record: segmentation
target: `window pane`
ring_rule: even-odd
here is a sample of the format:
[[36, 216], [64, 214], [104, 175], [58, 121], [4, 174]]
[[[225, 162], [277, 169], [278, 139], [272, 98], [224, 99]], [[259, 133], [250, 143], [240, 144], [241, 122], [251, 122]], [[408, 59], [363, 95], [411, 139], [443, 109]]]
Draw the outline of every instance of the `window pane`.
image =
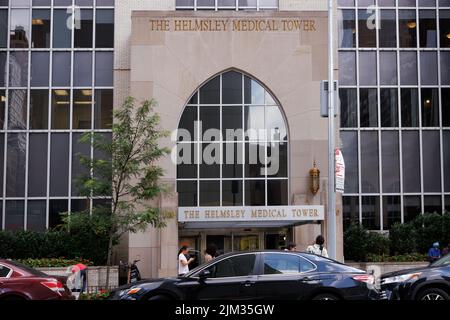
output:
[[220, 181], [200, 181], [200, 206], [212, 207], [215, 206], [220, 206]]
[[424, 192], [441, 192], [441, 172], [440, 149], [440, 136], [438, 131], [423, 131], [423, 165], [424, 187]]
[[50, 196], [56, 197], [57, 196], [68, 196], [69, 163], [69, 135], [62, 133], [55, 133], [51, 135], [51, 160], [50, 167]]
[[357, 132], [349, 131], [341, 131], [341, 137], [343, 148], [342, 152], [343, 152], [345, 158], [346, 168], [345, 193], [359, 193], [358, 168], [358, 139]]
[[82, 133], [73, 133], [72, 140], [72, 196], [83, 196], [79, 187], [80, 180], [89, 175], [89, 170], [85, 166], [80, 163], [80, 156], [90, 158], [91, 146], [87, 143], [80, 143], [79, 141], [82, 136]]
[[51, 28], [50, 15], [50, 10], [33, 10], [32, 15], [32, 48], [50, 48], [50, 32]]
[[437, 85], [438, 83], [438, 74], [437, 57], [437, 53], [435, 52], [422, 52], [420, 53], [421, 61], [421, 84], [424, 85]]
[[424, 213], [435, 213], [442, 214], [442, 200], [441, 196], [425, 196], [424, 199]]
[[361, 171], [362, 193], [379, 193], [379, 166], [378, 159], [379, 161], [378, 151], [379, 153], [378, 144], [378, 134], [375, 132], [361, 132]]
[[222, 104], [242, 104], [243, 95], [242, 92], [242, 85], [243, 81], [242, 74], [237, 72], [232, 71], [226, 73], [222, 75], [223, 82], [222, 87]]
[[380, 52], [380, 81], [381, 85], [397, 85], [397, 56], [396, 52]]
[[46, 197], [47, 191], [47, 154], [48, 134], [30, 134], [29, 139], [29, 152], [28, 185], [28, 197]]
[[404, 88], [406, 89], [401, 89], [401, 93], [402, 125], [404, 127], [419, 127], [419, 111], [418, 90], [414, 89]]
[[415, 10], [399, 10], [399, 31], [400, 47], [408, 48], [413, 47], [417, 47], [417, 27], [416, 14]]
[[422, 213], [421, 204], [421, 197], [419, 196], [405, 196], [404, 199], [404, 222], [407, 223], [414, 220], [414, 219]]
[[113, 86], [113, 53], [109, 52], [96, 52], [95, 83], [96, 86]]
[[268, 180], [267, 185], [267, 196], [268, 194], [267, 205], [270, 206], [279, 206], [288, 205], [288, 181], [286, 180]]
[[0, 87], [5, 87], [6, 85], [7, 80], [6, 77], [7, 76], [6, 72], [7, 66], [6, 68], [7, 58], [7, 53], [5, 52], [0, 52]]
[[95, 90], [94, 119], [94, 123], [95, 129], [111, 129], [113, 121], [113, 90]]
[[5, 128], [5, 119], [6, 101], [6, 94], [5, 90], [0, 90], [0, 130], [4, 130]]
[[436, 15], [436, 10], [419, 10], [420, 26], [420, 46], [423, 47], [429, 47], [427, 48], [433, 47], [433, 48], [437, 47], [437, 38]]
[[222, 206], [242, 206], [243, 204], [243, 185], [242, 181], [233, 180], [231, 181], [223, 181], [222, 184]]
[[74, 55], [74, 86], [81, 87], [88, 87], [92, 86], [92, 52], [75, 52]]
[[202, 141], [218, 141], [220, 140], [217, 134], [221, 135], [220, 134], [220, 107], [207, 106], [209, 107], [200, 107], [200, 119], [202, 131], [201, 132], [203, 138]]
[[193, 207], [197, 206], [197, 181], [178, 181], [177, 184], [178, 199], [178, 203], [179, 207]]
[[52, 129], [70, 129], [70, 94], [69, 90], [53, 90], [52, 95], [51, 117], [52, 119]]
[[71, 72], [71, 54], [68, 52], [53, 52], [53, 66], [59, 66], [54, 68], [53, 69], [53, 86], [60, 87], [66, 87], [70, 86]]
[[360, 85], [365, 86], [372, 86], [377, 84], [377, 71], [376, 52], [360, 52], [360, 60], [359, 64], [360, 68]]
[[263, 105], [265, 102], [265, 91], [264, 89], [257, 81], [253, 80], [246, 76], [244, 76], [244, 85], [245, 103], [248, 104], [252, 104]]
[[81, 18], [80, 24], [80, 28], [75, 28], [74, 47], [77, 48], [93, 48], [93, 13], [91, 9], [81, 9], [80, 20]]
[[223, 146], [223, 161], [222, 174], [224, 178], [243, 178], [243, 147], [242, 143], [224, 143]]
[[96, 10], [96, 48], [114, 48], [114, 10]]
[[[4, 135], [2, 132], [0, 135], [0, 160], [0, 181], [3, 181], [4, 175], [4, 167], [1, 163], [4, 163], [4, 159], [5, 155], [4, 152], [5, 150]], [[0, 187], [0, 193], [3, 197], [3, 184], [1, 184]], [[0, 210], [2, 213], [2, 208], [0, 205]], [[2, 218], [2, 215], [0, 215], [0, 218]], [[0, 225], [1, 227], [1, 222]], [[1, 204], [1, 200], [0, 202]]]
[[197, 157], [198, 159], [197, 150], [197, 144], [178, 144], [177, 149], [178, 160], [177, 171], [177, 178], [179, 179], [194, 178], [198, 178]]
[[220, 178], [220, 156], [221, 148], [219, 143], [206, 143], [201, 145], [203, 151], [201, 159], [200, 168], [200, 178]]
[[222, 107], [222, 135], [225, 141], [243, 141], [243, 134], [242, 125], [243, 121], [242, 108], [241, 106], [233, 106], [229, 107]]
[[396, 10], [380, 10], [380, 21], [381, 27], [379, 30], [379, 47], [387, 47], [394, 48], [397, 46], [396, 43]]
[[8, 121], [8, 130], [25, 130], [27, 127], [27, 90], [10, 90], [9, 94]]
[[360, 89], [360, 127], [378, 127], [378, 116], [377, 93], [377, 89]]
[[270, 254], [264, 254], [264, 275], [277, 274], [298, 274], [302, 272], [301, 268], [300, 259], [298, 256], [292, 255]]
[[31, 87], [49, 87], [49, 69], [50, 57], [49, 52], [32, 52], [31, 59]]
[[267, 150], [267, 176], [271, 177], [288, 178], [288, 147], [287, 143], [279, 142], [268, 143]]
[[383, 183], [383, 193], [395, 193], [400, 192], [400, 164], [398, 132], [390, 131], [382, 131], [382, 161]]
[[11, 87], [27, 87], [28, 83], [28, 52], [24, 51], [10, 51], [9, 72], [9, 82]]
[[8, 10], [5, 10], [1, 9], [0, 12], [0, 48], [6, 48], [7, 44], [8, 30], [8, 24], [7, 26], [8, 18]]
[[246, 140], [250, 140], [254, 141], [261, 140], [266, 140], [264, 129], [265, 129], [265, 107], [258, 107], [254, 106], [248, 107], [246, 106], [244, 109], [244, 120], [245, 128]]
[[356, 85], [356, 57], [355, 52], [339, 52], [339, 81], [340, 85]]
[[26, 155], [26, 146], [27, 138], [25, 133], [8, 133], [8, 139], [6, 178], [6, 197], [24, 197], [25, 193], [25, 177]]
[[444, 184], [445, 192], [450, 192], [450, 131], [448, 130], [444, 130], [443, 132], [443, 136], [444, 162], [443, 164], [444, 168]]
[[352, 225], [358, 225], [359, 223], [359, 197], [343, 197], [343, 217], [344, 231], [349, 227]]
[[354, 128], [358, 127], [357, 118], [357, 93], [356, 89], [340, 89], [339, 92], [340, 99], [341, 119], [341, 128]]
[[[442, 51], [440, 52], [441, 56], [441, 84], [444, 85], [450, 85], [450, 72], [447, 71], [450, 70], [450, 52], [448, 51]], [[450, 36], [450, 28], [449, 30], [449, 38]]]
[[48, 129], [48, 120], [49, 98], [49, 90], [30, 90], [30, 130], [44, 130]]
[[245, 143], [245, 158], [246, 162], [245, 169], [245, 176], [255, 178], [261, 177], [265, 177], [265, 143]]
[[[450, 10], [440, 10], [439, 13], [439, 19], [441, 36], [440, 37], [441, 39], [440, 44], [441, 48], [449, 48], [450, 46]], [[446, 5], [450, 7], [450, 3]]]
[[71, 202], [71, 213], [78, 213], [83, 212], [89, 209], [90, 207], [90, 200], [88, 199], [72, 199]]
[[420, 165], [420, 148], [419, 133], [416, 131], [402, 131], [403, 140], [402, 144], [403, 164], [403, 187], [405, 193], [412, 193], [421, 191]]
[[[193, 106], [186, 106], [184, 110], [179, 124], [178, 141], [194, 141], [198, 139], [197, 134], [195, 130], [195, 122], [199, 122], [198, 121], [197, 107]], [[97, 103], [96, 106], [97, 109]]]
[[245, 181], [245, 205], [248, 206], [264, 206], [265, 204], [265, 181], [263, 180], [249, 180]]
[[68, 211], [68, 200], [50, 200], [49, 203], [49, 228], [53, 228], [61, 224], [62, 223], [61, 214], [62, 213], [64, 213]]
[[380, 199], [377, 195], [376, 197], [362, 197], [362, 223], [363, 227], [369, 230], [380, 230]]
[[246, 276], [250, 275], [253, 271], [256, 258], [256, 255], [252, 254], [242, 255], [230, 258], [224, 259], [208, 268], [210, 272], [212, 278], [216, 278], [239, 277]]
[[287, 141], [287, 131], [284, 119], [280, 109], [278, 106], [267, 106], [265, 109], [266, 114], [265, 117], [266, 123], [266, 127], [268, 138], [267, 136], [268, 141]]
[[439, 114], [439, 100], [438, 89], [432, 89], [426, 88], [428, 89], [422, 89], [422, 127], [440, 127]]
[[387, 196], [383, 197], [383, 220], [384, 230], [390, 230], [393, 225], [397, 223], [401, 223], [401, 205], [400, 196]]
[[67, 24], [70, 19], [70, 14], [66, 12], [66, 9], [60, 10], [62, 9], [58, 9], [53, 11], [53, 48], [71, 48], [71, 30], [69, 29]]
[[17, 231], [24, 230], [24, 201], [6, 201], [5, 214], [5, 229], [11, 231]]
[[398, 127], [398, 102], [397, 104], [398, 96], [397, 89], [384, 89], [380, 89], [381, 103], [380, 101], [381, 109], [381, 127]]
[[358, 16], [359, 22], [358, 20], [359, 30], [359, 47], [376, 47], [376, 28], [371, 26], [370, 25], [370, 21], [373, 21], [372, 14], [366, 10], [358, 10]]
[[10, 19], [10, 48], [28, 48], [29, 46], [30, 34], [31, 36], [30, 29], [30, 11], [27, 9], [12, 9], [10, 15], [11, 15]]
[[28, 201], [27, 208], [27, 230], [35, 231], [40, 232], [44, 232], [46, 229], [46, 201]]
[[417, 56], [416, 52], [400, 52], [400, 69], [401, 85], [418, 85], [417, 62]]
[[338, 19], [339, 27], [339, 48], [352, 48], [356, 47], [356, 37], [355, 10], [340, 10], [339, 12], [340, 18]]
[[74, 90], [73, 113], [73, 129], [91, 129], [92, 104], [92, 90]]
[[218, 76], [213, 79], [207, 82], [200, 90], [200, 104], [219, 104], [220, 102], [220, 76]]

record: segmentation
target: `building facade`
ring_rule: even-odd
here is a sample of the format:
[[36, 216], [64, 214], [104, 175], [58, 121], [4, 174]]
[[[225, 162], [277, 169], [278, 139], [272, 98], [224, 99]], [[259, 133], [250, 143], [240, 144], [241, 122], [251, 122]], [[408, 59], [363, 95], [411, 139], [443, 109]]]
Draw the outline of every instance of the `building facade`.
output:
[[[140, 100], [155, 98], [162, 128], [175, 133], [160, 143], [173, 150], [173, 155], [159, 161], [165, 172], [163, 182], [173, 191], [157, 201], [158, 207], [176, 213], [164, 229], [125, 235], [116, 250], [114, 259], [127, 261], [140, 256], [143, 276], [154, 277], [177, 274], [177, 250], [184, 243], [200, 253], [213, 244], [222, 252], [281, 248], [294, 241], [302, 251], [320, 234], [327, 234], [328, 119], [320, 116], [320, 83], [327, 78], [327, 0], [150, 0], [128, 1], [97, 0], [0, 0], [0, 154], [1, 228], [5, 230], [44, 230], [59, 224], [59, 212], [75, 212], [103, 203], [104, 195], [90, 201], [78, 195], [75, 180], [84, 171], [76, 159], [79, 153], [100, 157], [93, 149], [77, 142], [83, 132], [99, 132], [111, 136], [112, 111], [130, 95]], [[336, 75], [339, 80], [340, 113], [336, 120], [336, 143], [343, 150], [347, 174], [344, 197], [337, 196], [337, 258], [343, 260], [343, 229], [351, 223], [360, 223], [371, 230], [388, 231], [392, 223], [408, 221], [418, 214], [450, 209], [450, 108], [449, 103], [450, 27], [449, 0], [338, 0], [335, 25]], [[312, 188], [311, 170], [315, 167], [321, 171]]]

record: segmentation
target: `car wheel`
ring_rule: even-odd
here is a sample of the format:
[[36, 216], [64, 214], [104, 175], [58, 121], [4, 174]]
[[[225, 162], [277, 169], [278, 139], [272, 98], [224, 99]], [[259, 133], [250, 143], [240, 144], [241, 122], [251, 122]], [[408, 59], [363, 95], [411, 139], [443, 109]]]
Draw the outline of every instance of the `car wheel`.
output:
[[443, 300], [450, 300], [450, 297], [448, 293], [441, 289], [435, 288], [431, 288], [433, 289], [428, 289], [422, 292], [419, 296], [418, 300], [426, 301]]
[[157, 296], [153, 296], [148, 299], [148, 301], [167, 301], [171, 300], [168, 296], [164, 295], [155, 295]]
[[19, 296], [9, 296], [1, 299], [0, 300], [5, 301], [22, 301], [27, 300]]
[[335, 301], [339, 300], [339, 298], [333, 294], [325, 293], [326, 294], [321, 294], [314, 297], [312, 300], [330, 301]]

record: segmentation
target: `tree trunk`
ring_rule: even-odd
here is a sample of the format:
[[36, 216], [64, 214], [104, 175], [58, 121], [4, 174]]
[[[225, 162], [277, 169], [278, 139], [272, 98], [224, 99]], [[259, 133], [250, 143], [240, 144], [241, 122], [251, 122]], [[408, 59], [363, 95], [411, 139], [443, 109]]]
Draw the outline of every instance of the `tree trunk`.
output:
[[110, 270], [112, 254], [113, 240], [114, 233], [110, 231], [109, 236], [108, 250], [107, 261], [106, 280], [105, 290], [109, 292], [109, 288]]

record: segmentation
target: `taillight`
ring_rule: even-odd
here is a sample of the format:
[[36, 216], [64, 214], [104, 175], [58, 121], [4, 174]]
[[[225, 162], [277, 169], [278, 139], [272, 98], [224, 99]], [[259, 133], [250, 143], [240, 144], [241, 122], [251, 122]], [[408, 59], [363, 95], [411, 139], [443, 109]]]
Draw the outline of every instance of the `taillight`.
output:
[[375, 277], [371, 275], [360, 275], [356, 276], [353, 276], [352, 278], [357, 281], [366, 283], [370, 285], [374, 285], [375, 281]]
[[59, 281], [55, 280], [50, 280], [42, 282], [41, 283], [41, 284], [54, 292], [60, 295], [62, 294], [60, 293], [65, 291], [63, 284]]

